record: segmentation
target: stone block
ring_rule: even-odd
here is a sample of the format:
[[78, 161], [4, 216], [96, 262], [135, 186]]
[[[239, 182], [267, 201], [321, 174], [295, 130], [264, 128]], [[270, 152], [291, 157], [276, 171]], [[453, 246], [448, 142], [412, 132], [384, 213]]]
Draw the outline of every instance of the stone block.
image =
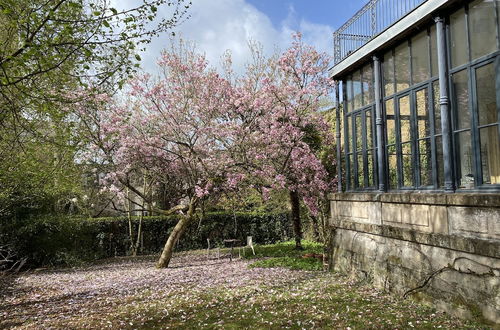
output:
[[434, 233], [447, 234], [449, 233], [447, 210], [445, 206], [430, 206], [429, 213], [431, 231]]
[[412, 204], [408, 204], [410, 205], [405, 205], [404, 210], [406, 216], [403, 216], [403, 222], [406, 223], [417, 226], [423, 226], [428, 227], [429, 225], [430, 210], [430, 206], [426, 205]]
[[493, 223], [497, 221], [500, 216], [498, 209], [480, 208], [472, 207], [450, 206], [448, 209], [448, 217], [450, 234], [478, 237], [489, 237], [493, 238], [495, 236], [493, 232], [489, 233], [489, 223]]
[[381, 219], [382, 223], [387, 222], [401, 223], [402, 221], [402, 212], [400, 204], [382, 203], [381, 210]]

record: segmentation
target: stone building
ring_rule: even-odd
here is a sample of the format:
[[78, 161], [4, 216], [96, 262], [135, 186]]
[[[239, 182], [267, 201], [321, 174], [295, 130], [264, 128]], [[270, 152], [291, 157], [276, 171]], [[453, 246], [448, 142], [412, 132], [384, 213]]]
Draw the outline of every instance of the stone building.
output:
[[339, 191], [330, 195], [331, 210], [330, 227], [332, 233], [330, 267], [334, 270], [356, 274], [370, 280], [379, 287], [432, 302], [438, 307], [461, 316], [479, 316], [494, 323], [500, 323], [500, 16], [500, 0], [371, 0], [334, 34], [335, 63], [330, 72], [337, 85], [336, 96], [342, 106], [337, 106], [337, 158], [341, 159]]

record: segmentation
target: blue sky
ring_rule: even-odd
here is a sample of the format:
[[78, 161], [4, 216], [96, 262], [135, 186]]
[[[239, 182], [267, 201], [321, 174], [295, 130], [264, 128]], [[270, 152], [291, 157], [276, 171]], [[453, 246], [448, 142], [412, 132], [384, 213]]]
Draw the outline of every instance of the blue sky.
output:
[[281, 22], [287, 19], [290, 8], [294, 8], [296, 14], [298, 18], [318, 24], [330, 25], [335, 29], [340, 26], [352, 16], [368, 1], [366, 0], [350, 0], [346, 1], [338, 0], [249, 0], [246, 2], [252, 5], [265, 14], [270, 17], [275, 26], [279, 26]]
[[[196, 44], [197, 50], [205, 54], [212, 67], [219, 68], [221, 55], [227, 50], [231, 51], [236, 72], [242, 72], [250, 54], [248, 47], [248, 40], [258, 41], [262, 44], [266, 53], [270, 54], [278, 49], [283, 50], [290, 44], [292, 34], [298, 30], [302, 33], [304, 41], [329, 54], [333, 55], [333, 42], [332, 33], [359, 10], [368, 0], [349, 0], [345, 1], [337, 0], [192, 0], [192, 5], [189, 9], [190, 18], [174, 29], [177, 35]], [[164, 34], [149, 44], [146, 52], [142, 54], [143, 62], [142, 66], [147, 71], [153, 73], [157, 72], [156, 59], [161, 55], [161, 50], [167, 47], [169, 42], [169, 36]], [[138, 0], [112, 0], [118, 7], [125, 7], [129, 4], [134, 4]], [[168, 16], [168, 11], [159, 11], [160, 15]]]

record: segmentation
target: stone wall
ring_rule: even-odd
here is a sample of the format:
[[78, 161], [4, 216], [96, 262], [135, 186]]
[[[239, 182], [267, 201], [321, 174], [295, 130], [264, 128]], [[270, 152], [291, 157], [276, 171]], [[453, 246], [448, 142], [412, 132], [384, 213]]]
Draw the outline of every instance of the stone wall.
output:
[[329, 224], [332, 231], [330, 269], [353, 274], [371, 281], [378, 287], [431, 302], [439, 308], [464, 317], [478, 316], [493, 323], [500, 324], [500, 194], [369, 193], [344, 193], [330, 195], [331, 215]]

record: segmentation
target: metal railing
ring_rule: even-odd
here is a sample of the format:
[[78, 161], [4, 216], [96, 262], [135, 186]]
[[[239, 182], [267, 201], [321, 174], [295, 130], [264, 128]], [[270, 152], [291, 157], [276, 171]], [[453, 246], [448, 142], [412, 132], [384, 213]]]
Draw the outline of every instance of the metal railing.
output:
[[396, 22], [420, 5], [429, 0], [368, 0], [370, 1], [350, 19], [337, 30], [333, 33], [334, 43], [334, 64], [337, 64]]

